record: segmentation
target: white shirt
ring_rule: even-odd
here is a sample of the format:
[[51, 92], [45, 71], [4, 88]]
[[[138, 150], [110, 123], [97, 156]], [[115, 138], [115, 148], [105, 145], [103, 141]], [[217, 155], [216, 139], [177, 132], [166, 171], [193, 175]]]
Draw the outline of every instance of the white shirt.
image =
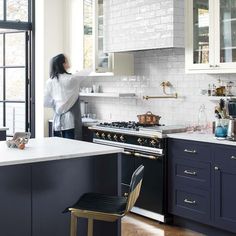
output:
[[74, 128], [74, 117], [70, 109], [74, 104], [77, 100], [79, 96], [79, 85], [82, 80], [78, 76], [64, 73], [59, 75], [59, 79], [55, 78], [51, 79], [50, 77], [46, 82], [44, 98], [44, 106], [47, 107], [53, 108], [54, 112], [53, 125], [54, 130], [56, 131], [72, 129]]

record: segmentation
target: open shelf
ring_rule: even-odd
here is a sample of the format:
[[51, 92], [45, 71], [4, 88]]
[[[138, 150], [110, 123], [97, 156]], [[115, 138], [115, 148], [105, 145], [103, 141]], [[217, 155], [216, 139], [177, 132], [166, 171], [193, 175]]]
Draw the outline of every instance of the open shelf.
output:
[[131, 98], [136, 99], [137, 97], [135, 93], [82, 93], [81, 91], [80, 96], [81, 97], [97, 97], [112, 98]]

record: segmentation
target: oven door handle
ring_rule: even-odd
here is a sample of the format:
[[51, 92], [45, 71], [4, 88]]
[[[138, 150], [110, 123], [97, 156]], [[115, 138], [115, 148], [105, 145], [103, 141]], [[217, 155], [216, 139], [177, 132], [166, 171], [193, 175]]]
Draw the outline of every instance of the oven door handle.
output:
[[123, 153], [124, 154], [129, 155], [133, 155], [134, 153], [133, 152], [124, 150]]
[[157, 160], [161, 158], [160, 157], [164, 156], [162, 155], [157, 155], [159, 156], [154, 155], [156, 156], [152, 155], [148, 155], [135, 152], [134, 155], [136, 157], [141, 157], [153, 160]]

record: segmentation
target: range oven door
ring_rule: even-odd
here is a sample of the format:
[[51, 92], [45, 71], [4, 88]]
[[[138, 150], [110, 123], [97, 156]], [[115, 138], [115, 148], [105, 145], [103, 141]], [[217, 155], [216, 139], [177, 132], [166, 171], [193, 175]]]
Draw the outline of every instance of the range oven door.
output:
[[164, 156], [156, 154], [149, 154], [135, 151], [125, 150], [124, 154], [122, 154], [122, 192], [124, 196], [127, 192], [128, 194], [129, 185], [131, 178], [132, 174], [136, 168], [142, 164], [144, 167], [144, 175], [140, 194], [135, 206], [136, 207], [152, 212], [164, 215], [166, 211], [166, 205], [164, 201], [166, 192], [164, 164]]

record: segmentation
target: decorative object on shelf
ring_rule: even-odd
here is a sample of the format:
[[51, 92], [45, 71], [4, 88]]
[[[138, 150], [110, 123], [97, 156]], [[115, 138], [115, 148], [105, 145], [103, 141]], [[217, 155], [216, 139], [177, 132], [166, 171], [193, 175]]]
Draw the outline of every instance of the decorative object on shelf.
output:
[[16, 132], [14, 135], [12, 140], [10, 140], [6, 141], [7, 146], [10, 148], [16, 148], [23, 149], [25, 148], [25, 144], [27, 144], [30, 138], [31, 134], [30, 132]]
[[166, 87], [171, 88], [173, 88], [173, 85], [168, 81], [164, 81], [161, 83], [161, 87], [162, 85], [164, 95], [160, 96], [143, 96], [144, 101], [145, 100], [154, 99], [172, 98], [178, 99], [176, 98], [178, 98], [178, 94], [176, 93], [167, 93], [166, 91]]

